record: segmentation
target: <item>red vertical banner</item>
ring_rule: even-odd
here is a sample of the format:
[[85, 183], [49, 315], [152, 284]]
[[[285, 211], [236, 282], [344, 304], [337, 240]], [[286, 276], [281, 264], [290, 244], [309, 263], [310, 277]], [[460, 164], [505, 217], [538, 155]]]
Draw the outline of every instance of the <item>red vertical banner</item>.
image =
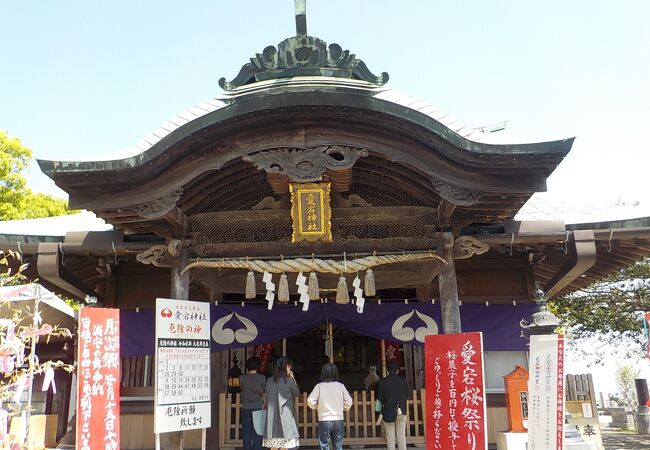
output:
[[120, 354], [119, 309], [91, 308], [82, 308], [79, 315], [78, 334], [78, 347], [76, 448], [82, 450], [116, 450], [120, 448], [120, 398], [119, 394], [120, 378]]
[[650, 313], [646, 313], [644, 317], [644, 333], [647, 340], [647, 348], [646, 346], [648, 360], [649, 359], [650, 361]]
[[487, 437], [482, 334], [478, 332], [455, 334], [429, 335], [425, 337], [425, 345], [426, 429], [426, 449], [431, 450], [437, 449], [452, 450], [487, 450]]

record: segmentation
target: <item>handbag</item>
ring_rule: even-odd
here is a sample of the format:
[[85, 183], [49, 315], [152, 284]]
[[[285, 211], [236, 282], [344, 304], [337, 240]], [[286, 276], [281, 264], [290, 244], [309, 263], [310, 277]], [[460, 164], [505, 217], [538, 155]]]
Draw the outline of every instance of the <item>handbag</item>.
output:
[[375, 402], [375, 407], [374, 405], [375, 412], [381, 413], [382, 409], [382, 403], [378, 398]]
[[267, 415], [267, 410], [262, 409], [260, 410], [256, 410], [252, 412], [253, 426], [256, 434], [263, 436], [265, 431]]

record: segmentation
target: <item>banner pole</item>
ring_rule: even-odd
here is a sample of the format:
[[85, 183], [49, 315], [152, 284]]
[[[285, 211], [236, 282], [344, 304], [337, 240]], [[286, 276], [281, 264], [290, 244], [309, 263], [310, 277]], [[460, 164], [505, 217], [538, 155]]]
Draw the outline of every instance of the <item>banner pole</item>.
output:
[[332, 322], [328, 323], [328, 331], [327, 329], [328, 336], [328, 340], [327, 338], [329, 357], [330, 363], [334, 363], [333, 344], [333, 327]]
[[386, 377], [387, 375], [386, 359], [385, 350], [385, 342], [382, 338], [381, 343], [381, 353], [382, 373], [382, 378]]

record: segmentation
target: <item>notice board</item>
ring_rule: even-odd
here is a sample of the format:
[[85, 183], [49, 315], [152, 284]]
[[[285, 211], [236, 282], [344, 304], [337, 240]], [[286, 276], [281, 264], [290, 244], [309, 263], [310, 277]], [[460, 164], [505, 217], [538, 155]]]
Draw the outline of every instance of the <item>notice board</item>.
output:
[[528, 450], [559, 450], [563, 448], [564, 430], [564, 336], [553, 334], [551, 335], [533, 335], [530, 339], [530, 369], [528, 385], [529, 397], [529, 431]]
[[157, 298], [156, 303], [156, 379], [154, 421], [154, 433], [181, 431], [211, 427], [210, 372], [210, 303]]

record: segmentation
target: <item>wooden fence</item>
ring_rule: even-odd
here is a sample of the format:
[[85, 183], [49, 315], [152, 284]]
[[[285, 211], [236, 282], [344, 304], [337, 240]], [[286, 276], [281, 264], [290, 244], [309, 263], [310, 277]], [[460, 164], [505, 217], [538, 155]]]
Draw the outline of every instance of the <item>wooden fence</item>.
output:
[[[355, 391], [351, 393], [353, 400], [352, 408], [345, 415], [346, 438], [345, 445], [382, 444], [386, 443], [382, 433], [382, 427], [376, 424], [377, 415], [374, 410], [375, 400], [374, 393], [360, 392]], [[227, 449], [242, 446], [240, 419], [240, 396], [221, 393], [219, 399], [219, 447]], [[425, 390], [412, 390], [412, 395], [407, 404], [407, 443], [423, 446], [425, 441], [425, 429], [424, 425], [425, 409]], [[303, 393], [295, 401], [294, 409], [300, 435], [300, 445], [318, 445], [317, 434], [317, 411], [307, 407], [307, 393]]]
[[592, 410], [594, 413], [597, 411], [596, 398], [592, 375], [590, 374], [582, 374], [576, 375], [566, 374], [565, 399], [568, 401], [590, 401], [592, 404]]

